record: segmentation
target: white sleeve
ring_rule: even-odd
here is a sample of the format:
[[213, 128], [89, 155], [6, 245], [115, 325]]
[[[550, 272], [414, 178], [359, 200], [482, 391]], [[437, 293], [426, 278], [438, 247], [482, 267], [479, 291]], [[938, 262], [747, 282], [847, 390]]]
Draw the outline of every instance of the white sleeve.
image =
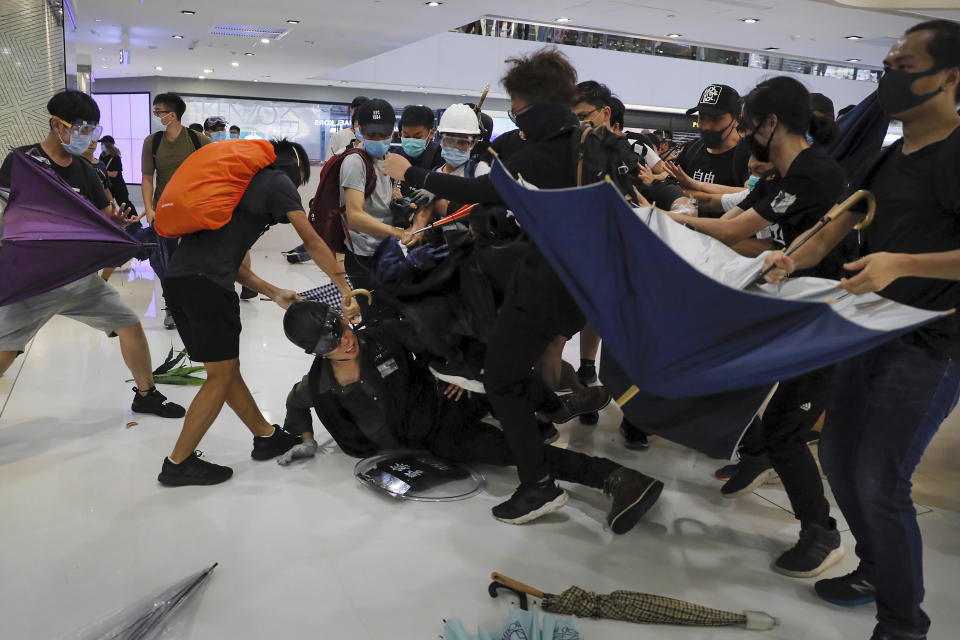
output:
[[724, 212], [727, 212], [737, 206], [746, 199], [751, 190], [747, 189], [739, 192], [729, 193], [725, 193], [721, 195], [721, 206]]
[[644, 144], [643, 146], [645, 150], [644, 157], [647, 166], [652, 169], [658, 164], [660, 163], [661, 159], [657, 153], [648, 145]]

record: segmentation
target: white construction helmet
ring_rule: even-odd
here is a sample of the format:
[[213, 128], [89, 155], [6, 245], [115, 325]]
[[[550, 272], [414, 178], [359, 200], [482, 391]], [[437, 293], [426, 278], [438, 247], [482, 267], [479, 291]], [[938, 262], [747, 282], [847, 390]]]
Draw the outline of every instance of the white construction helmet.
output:
[[478, 118], [476, 113], [472, 108], [465, 104], [453, 104], [445, 110], [441, 117], [438, 128], [439, 133], [449, 133], [466, 134], [479, 136], [481, 132]]

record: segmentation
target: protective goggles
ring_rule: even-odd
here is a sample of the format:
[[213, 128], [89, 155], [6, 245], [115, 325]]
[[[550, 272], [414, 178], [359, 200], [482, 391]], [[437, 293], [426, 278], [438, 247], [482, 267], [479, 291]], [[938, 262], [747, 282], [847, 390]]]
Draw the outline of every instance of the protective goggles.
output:
[[472, 137], [463, 137], [448, 135], [442, 135], [440, 140], [443, 147], [452, 148], [456, 148], [462, 151], [467, 151], [475, 144], [476, 140]]
[[102, 126], [98, 124], [81, 121], [70, 123], [63, 119], [56, 116], [52, 117], [67, 127], [73, 132], [83, 136], [90, 136], [93, 139], [98, 141], [103, 130]]

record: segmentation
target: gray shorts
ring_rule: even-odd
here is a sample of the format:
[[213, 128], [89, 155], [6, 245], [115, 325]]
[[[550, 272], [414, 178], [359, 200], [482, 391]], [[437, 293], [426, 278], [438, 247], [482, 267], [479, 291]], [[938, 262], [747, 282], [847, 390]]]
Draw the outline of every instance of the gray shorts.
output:
[[0, 351], [23, 351], [28, 343], [47, 322], [56, 315], [69, 317], [104, 332], [109, 336], [119, 329], [132, 326], [140, 322], [139, 316], [123, 302], [119, 293], [95, 273], [50, 291], [9, 305], [0, 306]]

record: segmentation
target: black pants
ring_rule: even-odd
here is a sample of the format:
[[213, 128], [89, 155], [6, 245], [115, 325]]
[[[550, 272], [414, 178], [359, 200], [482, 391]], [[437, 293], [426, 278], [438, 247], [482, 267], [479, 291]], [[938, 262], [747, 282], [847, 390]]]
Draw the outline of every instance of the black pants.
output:
[[583, 315], [560, 281], [544, 261], [543, 268], [521, 264], [508, 286], [506, 298], [493, 329], [487, 349], [484, 368], [484, 384], [495, 415], [501, 423], [506, 440], [517, 468], [521, 484], [532, 485], [552, 473], [534, 413], [536, 409], [556, 402], [556, 398], [533, 371], [534, 366], [546, 348], [557, 335], [571, 336], [582, 328], [584, 321]]
[[344, 260], [344, 267], [354, 289], [366, 289], [371, 291], [373, 295], [373, 301], [371, 305], [363, 295], [357, 298], [364, 321], [368, 322], [373, 319], [387, 316], [391, 312], [377, 298], [377, 285], [374, 275], [376, 268], [376, 263], [372, 256], [359, 256], [347, 250]]
[[829, 367], [780, 383], [763, 416], [752, 424], [743, 440], [743, 452], [753, 455], [766, 453], [771, 460], [774, 469], [779, 475], [797, 518], [802, 524], [813, 523], [827, 528], [829, 522], [829, 504], [825, 498], [823, 485], [819, 470], [806, 442], [807, 436], [825, 409], [828, 402], [834, 369]]

